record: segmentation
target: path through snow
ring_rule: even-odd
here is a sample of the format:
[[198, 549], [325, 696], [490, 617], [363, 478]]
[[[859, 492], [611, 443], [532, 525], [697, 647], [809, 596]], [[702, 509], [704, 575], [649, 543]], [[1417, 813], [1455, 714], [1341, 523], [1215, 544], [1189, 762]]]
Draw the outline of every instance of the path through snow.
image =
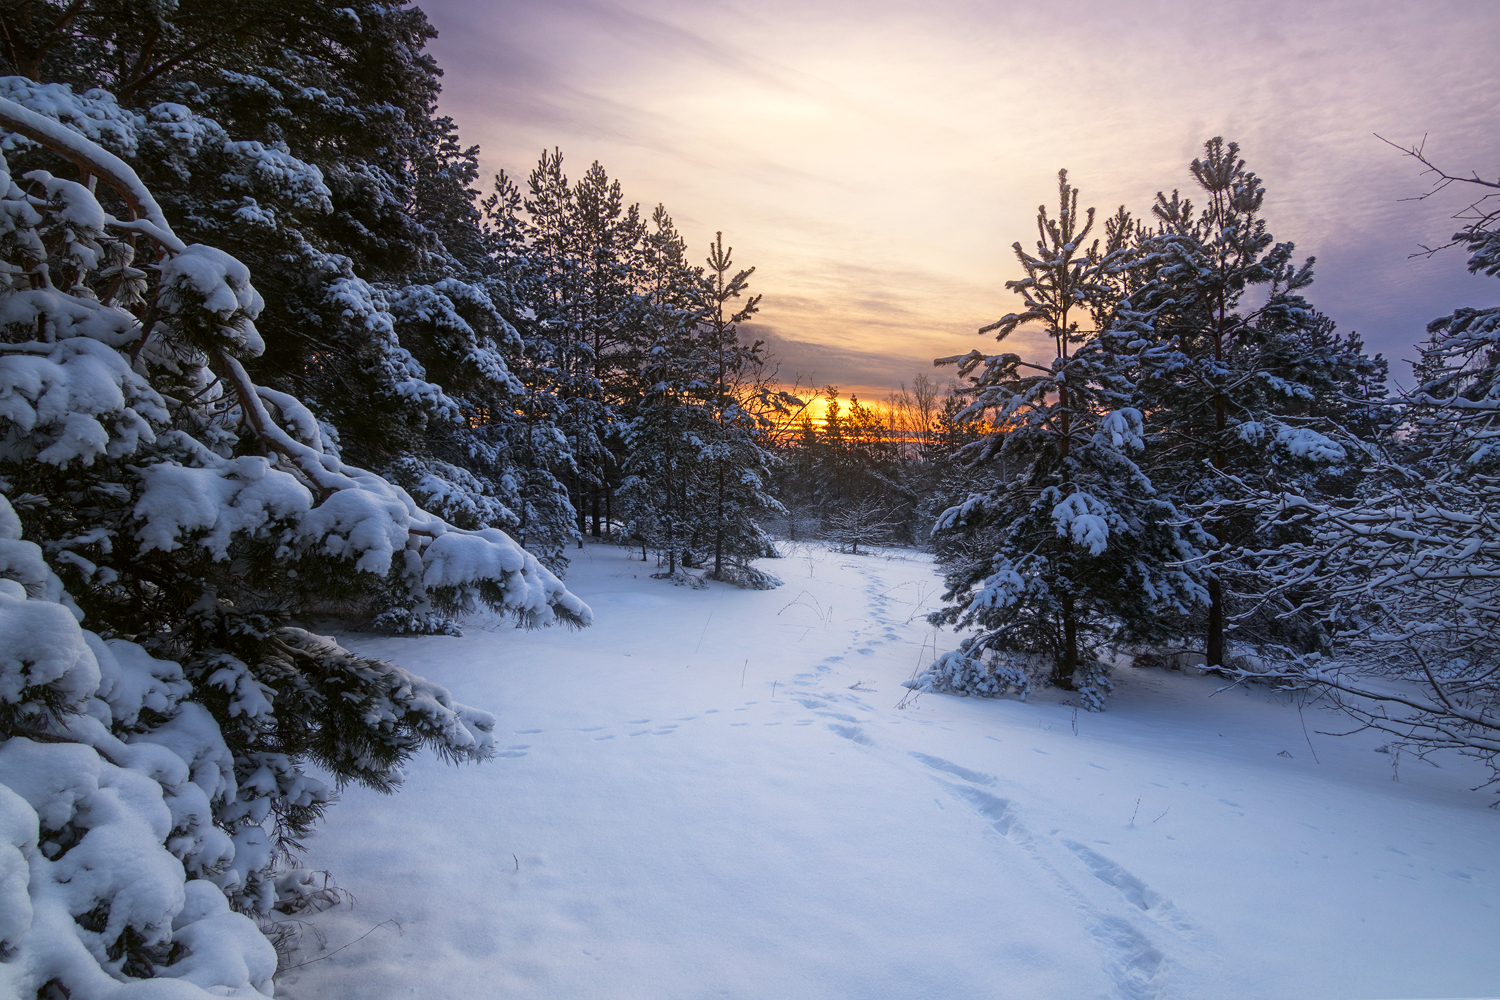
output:
[[778, 591], [690, 590], [655, 581], [627, 549], [593, 545], [578, 553], [567, 584], [595, 609], [591, 630], [524, 632], [494, 621], [461, 637], [351, 640], [355, 649], [396, 660], [500, 716], [501, 761], [459, 769], [421, 758], [394, 799], [350, 788], [310, 845], [309, 865], [330, 868], [357, 903], [311, 918], [333, 955], [309, 948], [279, 986], [293, 1000], [382, 997], [663, 998], [1322, 998], [1458, 996], [1500, 992], [1500, 852], [1491, 797], [1467, 791], [1477, 775], [1457, 762], [1400, 764], [1399, 781], [1373, 739], [1320, 736], [1345, 724], [1315, 708], [1305, 712], [1264, 691], [1213, 694], [1213, 680], [1127, 670], [1107, 714], [1076, 713], [1052, 692], [1030, 704], [925, 695], [902, 706], [901, 680], [955, 641], [924, 624], [940, 590], [929, 558], [908, 553], [853, 557], [807, 546], [769, 567], [787, 581]]

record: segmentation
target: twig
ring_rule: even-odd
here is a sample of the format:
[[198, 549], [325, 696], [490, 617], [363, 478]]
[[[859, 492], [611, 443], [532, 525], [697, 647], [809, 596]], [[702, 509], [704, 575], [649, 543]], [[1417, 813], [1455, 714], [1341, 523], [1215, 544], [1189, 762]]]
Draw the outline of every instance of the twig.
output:
[[1303, 715], [1303, 710], [1302, 705], [1298, 704], [1299, 716], [1307, 743], [1316, 763], [1320, 763], [1315, 750], [1312, 745], [1308, 734]]
[[743, 688], [745, 684], [745, 680], [748, 667], [748, 658], [747, 658], [742, 669], [742, 682], [741, 687]]
[[699, 642], [695, 648], [693, 655], [696, 655], [706, 635], [707, 629], [712, 620], [713, 612], [711, 611], [706, 622], [703, 630], [700, 636]]
[[392, 918], [378, 923], [357, 938], [323, 956], [289, 967], [280, 971], [285, 972], [294, 970], [330, 958], [368, 936], [375, 930], [387, 924], [394, 924], [400, 934], [402, 926]]
[[513, 859], [515, 862], [515, 871], [519, 871], [519, 863], [518, 858], [513, 852]]
[[1142, 799], [1138, 798], [1129, 823], [1130, 828], [1134, 828], [1136, 818], [1141, 800]]
[[775, 693], [777, 684], [780, 683], [777, 681], [773, 681], [773, 689], [771, 693], [771, 699], [774, 700]]
[[1170, 805], [1164, 812], [1150, 822], [1153, 824], [1165, 816], [1170, 810]]

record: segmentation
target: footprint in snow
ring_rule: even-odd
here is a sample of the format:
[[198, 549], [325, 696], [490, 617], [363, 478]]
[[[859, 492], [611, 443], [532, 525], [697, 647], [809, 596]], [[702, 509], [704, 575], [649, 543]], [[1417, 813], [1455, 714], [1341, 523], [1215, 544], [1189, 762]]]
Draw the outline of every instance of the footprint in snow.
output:
[[998, 781], [995, 776], [971, 770], [941, 758], [913, 751], [909, 751], [910, 755], [929, 767], [952, 774], [972, 783], [988, 786], [994, 786]]
[[1114, 862], [1081, 844], [1066, 839], [1061, 842], [1082, 862], [1097, 879], [1117, 889], [1126, 900], [1141, 911], [1149, 911], [1160, 907], [1166, 902], [1164, 898], [1135, 876]]
[[601, 730], [606, 727], [598, 726], [591, 727], [587, 727], [576, 729], [575, 731], [587, 733], [588, 732], [596, 732]]
[[538, 729], [529, 729], [527, 730], [514, 731], [516, 735], [532, 735], [544, 733], [546, 730]]
[[[1168, 965], [1166, 957], [1132, 922], [1101, 911], [1087, 900], [1047, 855], [1047, 840], [1034, 836], [1021, 824], [1014, 803], [967, 785], [949, 785], [950, 790], [976, 810], [998, 833], [1019, 846], [1055, 880], [1086, 921], [1088, 931], [1102, 951], [1107, 969], [1117, 985], [1117, 995], [1128, 1000], [1158, 1000], [1162, 995], [1162, 981]], [[1138, 909], [1168, 918], [1181, 930], [1191, 929], [1166, 912], [1171, 904], [1121, 867], [1080, 844], [1062, 842], [1098, 878], [1121, 892]]]
[[830, 723], [827, 728], [836, 734], [853, 742], [868, 746], [873, 746], [873, 742], [864, 734], [863, 730], [856, 726]]
[[981, 816], [990, 821], [991, 826], [1003, 836], [1010, 838], [1013, 830], [1019, 834], [1025, 832], [1019, 827], [1018, 817], [1010, 801], [1006, 799], [997, 797], [970, 787], [950, 785], [949, 787], [972, 806]]
[[626, 724], [631, 725], [644, 725], [652, 721], [648, 718], [647, 719], [635, 720], [627, 720]]
[[1156, 1000], [1163, 995], [1163, 980], [1167, 964], [1166, 958], [1139, 930], [1123, 919], [1107, 914], [1097, 914], [1088, 931], [1107, 956], [1106, 965], [1115, 980], [1121, 995], [1132, 1000]]
[[874, 651], [871, 648], [865, 647], [855, 651], [862, 655], [872, 655]]
[[505, 750], [494, 754], [495, 757], [500, 758], [518, 758], [528, 756], [524, 751]]
[[740, 722], [735, 723], [731, 723], [731, 726], [739, 727], [742, 726], [748, 726], [750, 723]]
[[607, 740], [615, 738], [613, 734], [608, 735], [595, 737], [595, 741], [600, 741]]

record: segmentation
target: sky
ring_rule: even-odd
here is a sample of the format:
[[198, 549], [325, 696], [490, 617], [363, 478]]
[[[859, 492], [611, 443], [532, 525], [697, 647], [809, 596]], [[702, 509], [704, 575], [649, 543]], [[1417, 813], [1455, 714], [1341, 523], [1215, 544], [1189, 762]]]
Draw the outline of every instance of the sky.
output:
[[[1495, 125], [1500, 65], [1500, 8], [1493, 0], [1220, 3], [1194, 0], [1071, 3], [853, 0], [771, 0], [744, 5], [701, 0], [422, 0], [440, 36], [430, 45], [445, 73], [440, 108], [481, 151], [486, 177], [501, 169], [523, 181], [543, 150], [560, 147], [570, 178], [598, 160], [644, 210], [664, 203], [697, 258], [720, 230], [740, 266], [752, 266], [762, 311], [744, 332], [765, 339], [779, 359], [782, 382], [837, 386], [870, 399], [933, 369], [932, 359], [996, 346], [975, 331], [1017, 307], [1003, 283], [1021, 276], [1011, 245], [1034, 244], [1037, 206], [1055, 207], [1058, 168], [1105, 217], [1121, 204], [1145, 216], [1157, 191], [1195, 190], [1187, 166], [1211, 136], [1234, 140], [1267, 189], [1264, 213], [1276, 238], [1317, 259], [1313, 304], [1389, 358], [1399, 384], [1427, 322], [1458, 307], [1496, 304], [1500, 283], [1467, 274], [1460, 250], [1412, 259], [1421, 246], [1447, 242], [1469, 197], [1455, 188], [1421, 201], [1432, 180], [1396, 147], [1424, 141], [1428, 156], [1452, 173], [1500, 174], [1500, 131]], [[1021, 336], [1008, 349], [1039, 360], [1050, 354], [1043, 339]]]

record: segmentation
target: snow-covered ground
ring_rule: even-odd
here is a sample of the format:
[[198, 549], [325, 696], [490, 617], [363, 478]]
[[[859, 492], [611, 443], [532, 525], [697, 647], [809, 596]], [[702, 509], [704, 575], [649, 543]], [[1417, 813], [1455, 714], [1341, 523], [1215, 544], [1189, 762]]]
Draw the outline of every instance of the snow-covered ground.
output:
[[422, 757], [395, 798], [349, 788], [309, 847], [308, 865], [331, 869], [356, 902], [310, 918], [327, 943], [279, 979], [279, 995], [295, 998], [794, 998], [1400, 998], [1500, 995], [1500, 815], [1463, 761], [1393, 760], [1369, 734], [1333, 739], [1346, 720], [1257, 690], [1215, 693], [1216, 681], [1156, 671], [1121, 670], [1108, 713], [1076, 713], [1050, 690], [1028, 704], [927, 695], [903, 701], [901, 682], [955, 639], [924, 624], [940, 593], [930, 558], [902, 551], [848, 557], [810, 546], [767, 566], [787, 581], [776, 591], [690, 590], [647, 578], [652, 569], [623, 548], [591, 545], [577, 554], [567, 582], [596, 612], [592, 629], [525, 632], [497, 622], [471, 623], [466, 636], [351, 641], [359, 651], [392, 659], [498, 715], [501, 760], [459, 769]]

